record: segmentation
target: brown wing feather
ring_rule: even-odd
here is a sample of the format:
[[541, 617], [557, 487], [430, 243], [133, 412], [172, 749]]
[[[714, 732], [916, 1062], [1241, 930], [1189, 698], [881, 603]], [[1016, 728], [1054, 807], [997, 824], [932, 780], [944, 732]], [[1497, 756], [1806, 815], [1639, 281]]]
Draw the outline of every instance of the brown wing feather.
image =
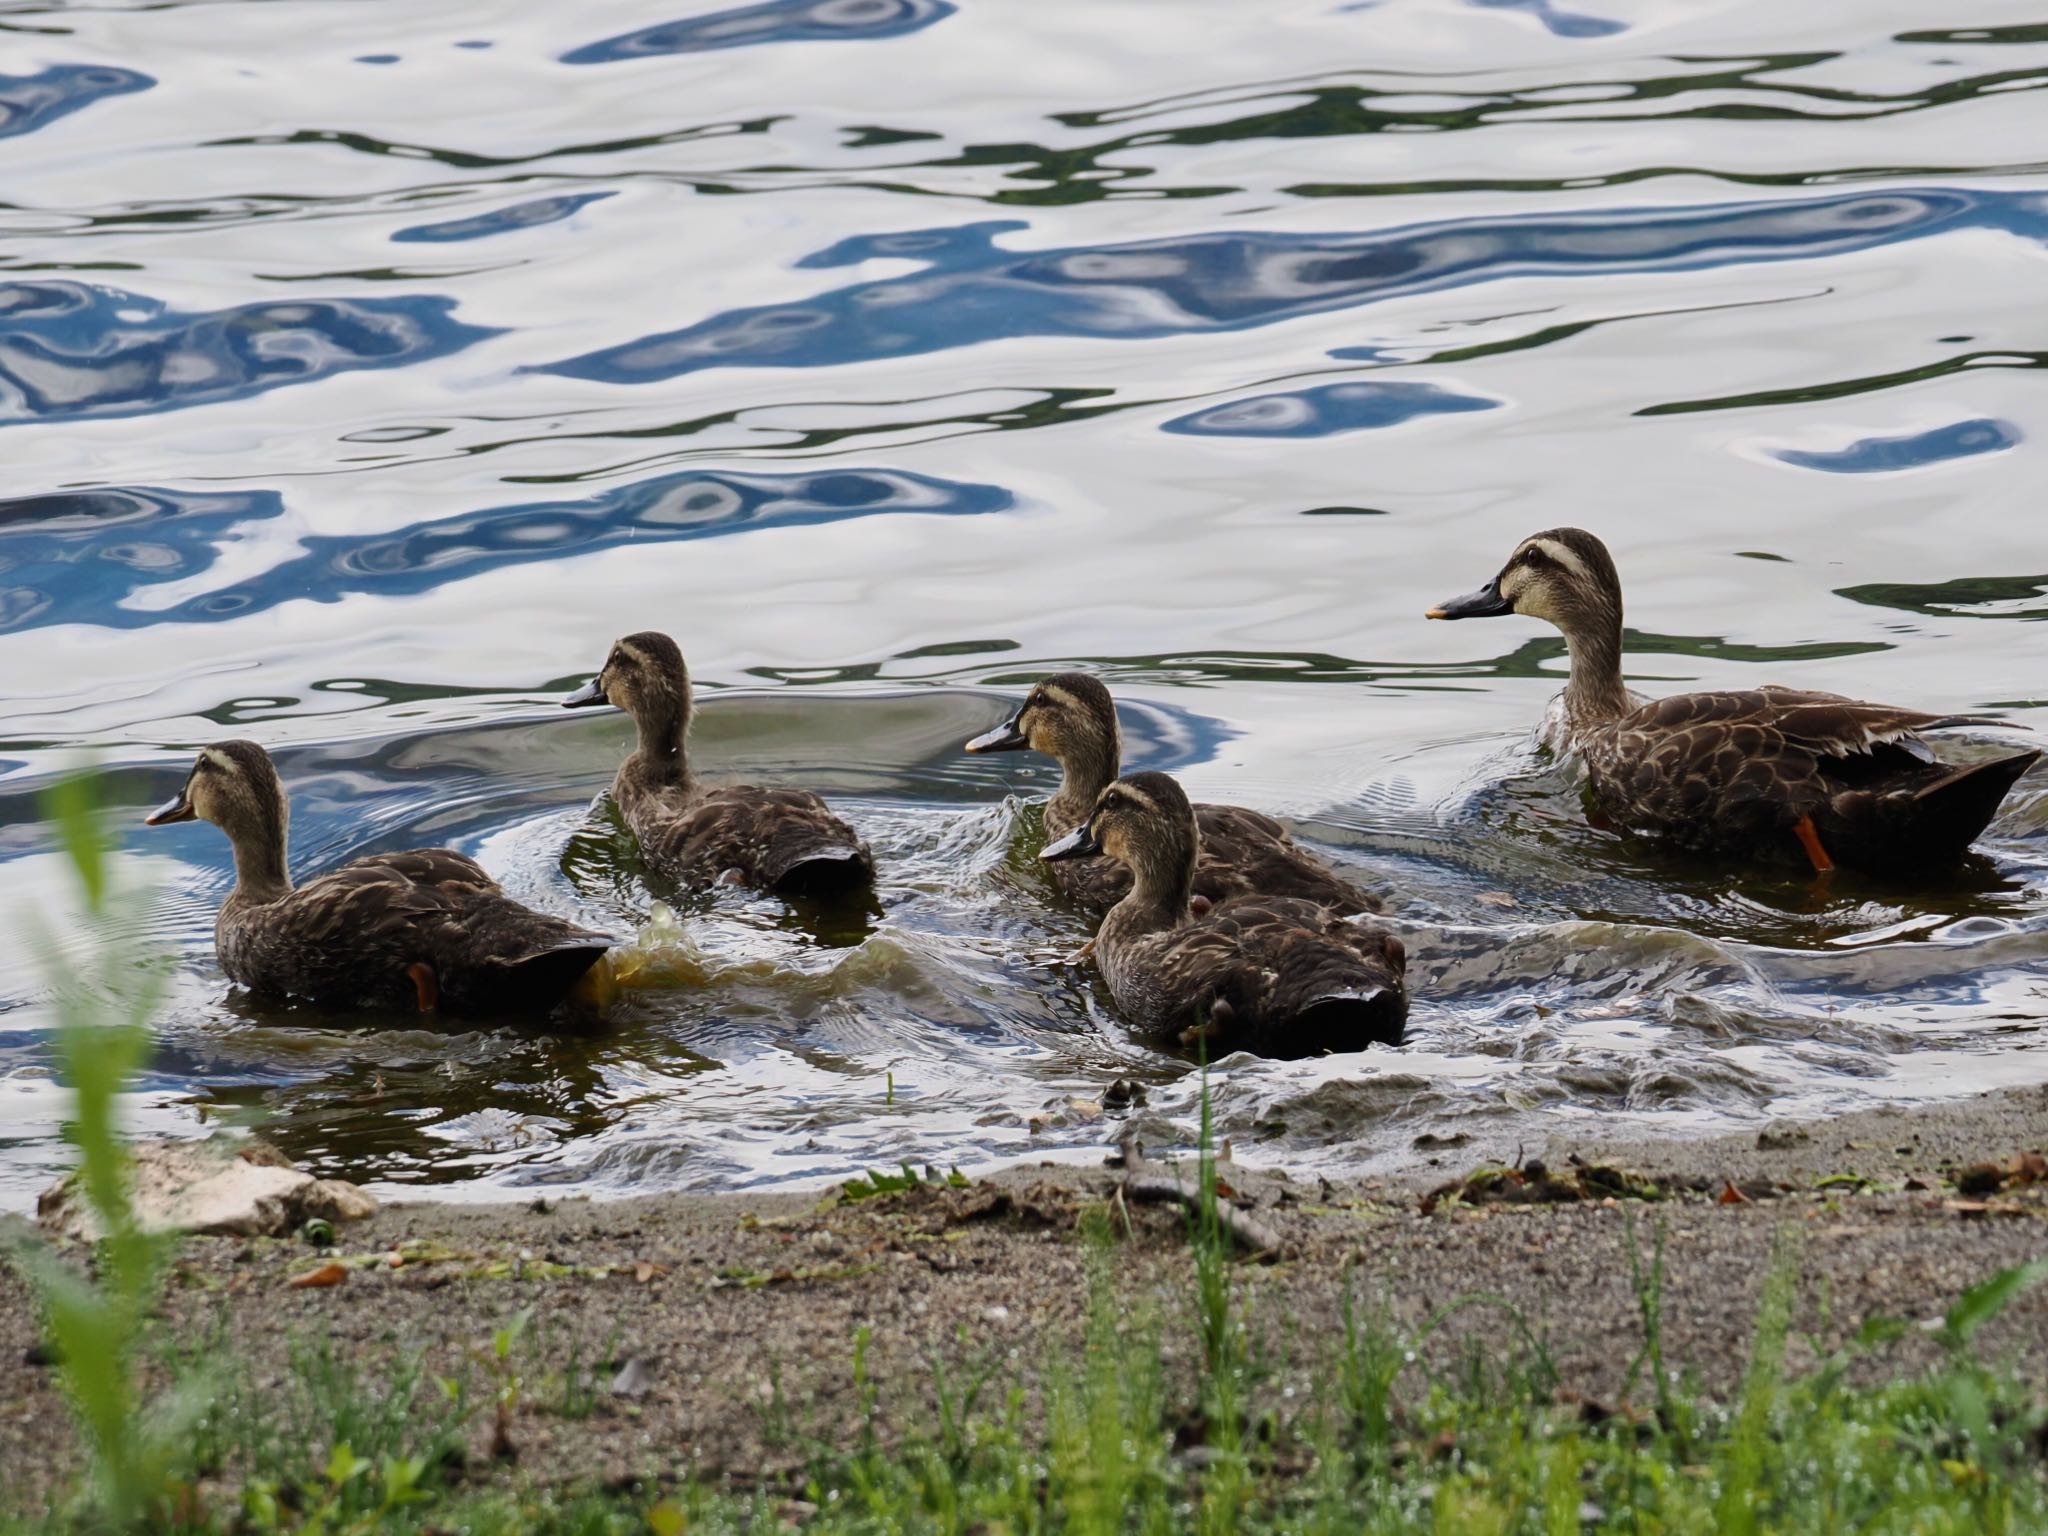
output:
[[706, 884], [735, 869], [747, 884], [771, 888], [805, 860], [845, 854], [870, 873], [873, 863], [864, 843], [818, 796], [808, 791], [736, 785], [704, 791], [677, 811], [665, 805], [635, 819], [635, 830], [651, 863], [669, 877], [688, 884]]
[[[1293, 840], [1283, 825], [1271, 817], [1245, 807], [1217, 804], [1196, 804], [1200, 850], [1192, 893], [1211, 902], [1256, 895], [1296, 897], [1320, 903], [1344, 914], [1382, 911], [1382, 901], [1348, 881]], [[1132, 887], [1129, 871], [1116, 860], [1105, 856], [1056, 862], [1052, 867], [1056, 881], [1073, 899], [1105, 908], [1122, 899]]]
[[[605, 936], [515, 902], [471, 859], [448, 850], [416, 850], [366, 857], [314, 878], [279, 899], [257, 906], [225, 906], [217, 930], [221, 960], [229, 976], [253, 988], [338, 1005], [409, 1006], [417, 995], [407, 967], [425, 962], [437, 975], [442, 1006], [452, 1011], [545, 1008], [559, 996], [610, 942]], [[571, 957], [548, 971], [561, 972], [559, 988], [547, 995], [521, 994], [513, 972], [558, 953]]]
[[[1393, 935], [1306, 900], [1260, 896], [1221, 901], [1205, 917], [1124, 943], [1106, 966], [1119, 1004], [1141, 1029], [1165, 1033], [1207, 1023], [1211, 1055], [1239, 1049], [1283, 1057], [1330, 1049], [1356, 1049], [1375, 1041], [1398, 1041], [1406, 1012], [1404, 949]], [[1322, 1026], [1309, 1023], [1310, 1015], [1333, 1004], [1352, 1004]]]
[[1885, 804], [1896, 797], [1909, 798], [1951, 772], [1921, 739], [1921, 732], [1982, 721], [1862, 701], [1822, 692], [1768, 686], [1756, 689], [1689, 693], [1660, 698], [1584, 734], [1581, 743], [1597, 802], [1617, 823], [1698, 849], [1803, 858], [1788, 832], [1801, 818], [1812, 817], [1835, 856], [1866, 864], [1883, 859], [1882, 840], [1910, 832], [1914, 812]]

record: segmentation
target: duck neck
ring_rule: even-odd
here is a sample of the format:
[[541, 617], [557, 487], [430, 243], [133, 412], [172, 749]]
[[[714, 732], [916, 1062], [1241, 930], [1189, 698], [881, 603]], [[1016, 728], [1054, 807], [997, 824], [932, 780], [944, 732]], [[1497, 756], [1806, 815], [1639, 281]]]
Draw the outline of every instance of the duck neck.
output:
[[1106, 742], [1088, 742], [1068, 749], [1060, 758], [1063, 777], [1059, 790], [1046, 805], [1045, 822], [1048, 833], [1054, 836], [1063, 835], [1086, 820], [1101, 792], [1117, 777], [1119, 766], [1118, 744], [1112, 739]]
[[1170, 869], [1154, 866], [1133, 868], [1133, 889], [1106, 915], [1102, 929], [1105, 937], [1127, 938], [1177, 928], [1189, 920], [1195, 862], [1191, 857], [1181, 866]]
[[638, 745], [634, 757], [639, 777], [650, 786], [688, 788], [691, 781], [685, 746], [690, 716], [686, 704], [680, 707], [663, 707], [637, 716]]
[[1617, 718], [1632, 706], [1622, 673], [1622, 620], [1618, 608], [1596, 616], [1565, 631], [1570, 657], [1570, 675], [1564, 694], [1566, 717], [1574, 723], [1590, 723]]
[[290, 893], [293, 888], [287, 869], [285, 837], [281, 834], [245, 830], [230, 836], [238, 881], [231, 898], [245, 903], [266, 904]]

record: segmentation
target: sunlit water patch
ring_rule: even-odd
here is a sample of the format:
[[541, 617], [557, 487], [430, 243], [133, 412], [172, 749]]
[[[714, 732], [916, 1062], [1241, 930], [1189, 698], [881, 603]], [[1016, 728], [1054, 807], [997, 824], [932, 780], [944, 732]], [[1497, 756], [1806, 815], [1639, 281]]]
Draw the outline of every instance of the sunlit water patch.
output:
[[[175, 976], [133, 1123], [165, 1135], [247, 1120], [322, 1172], [469, 1197], [819, 1182], [879, 1163], [1089, 1157], [1133, 1120], [1152, 1142], [1190, 1136], [1201, 1079], [1192, 1061], [1129, 1036], [1079, 949], [1093, 926], [1036, 863], [1049, 765], [958, 752], [1049, 670], [1097, 670], [1123, 700], [1128, 763], [1178, 773], [1197, 797], [1265, 807], [1390, 905], [1415, 997], [1408, 1045], [1306, 1062], [1212, 1064], [1218, 1122], [1241, 1156], [1333, 1171], [1533, 1147], [1554, 1128], [1628, 1123], [1692, 1133], [2048, 1078], [2048, 785], [2025, 780], [1970, 862], [1906, 885], [1698, 867], [1589, 826], [1571, 776], [1530, 744], [1566, 659], [1537, 624], [1426, 625], [1422, 608], [1489, 578], [1524, 533], [1577, 522], [1612, 544], [1628, 590], [1630, 683], [1644, 693], [1773, 681], [2008, 718], [1950, 747], [1989, 754], [2043, 719], [2038, 471], [2048, 342], [2026, 304], [2048, 265], [2048, 181], [2033, 145], [2048, 33], [1999, 7], [1931, 30], [1922, 5], [1457, 0], [1269, 7], [1191, 0], [1168, 27], [1140, 0], [965, 6], [941, 0], [813, 0], [545, 9], [267, 4], [7, 8], [18, 55], [0, 71], [0, 432], [11, 450], [0, 514], [0, 887], [22, 915], [0, 944], [0, 1201], [19, 1209], [64, 1161], [49, 965], [77, 964], [68, 881], [35, 795], [69, 761], [98, 753], [127, 871], [150, 895], [122, 919], [136, 952], [168, 951]], [[202, 743], [233, 735], [273, 748], [294, 795], [294, 869], [430, 842], [470, 851], [525, 901], [636, 939], [634, 983], [600, 1029], [334, 1015], [239, 994], [211, 956], [228, 850], [209, 827], [139, 828]], [[875, 848], [874, 899], [828, 906], [661, 889], [601, 796], [630, 728], [554, 707], [625, 631], [674, 632], [705, 698], [697, 746], [706, 772], [819, 788]]]

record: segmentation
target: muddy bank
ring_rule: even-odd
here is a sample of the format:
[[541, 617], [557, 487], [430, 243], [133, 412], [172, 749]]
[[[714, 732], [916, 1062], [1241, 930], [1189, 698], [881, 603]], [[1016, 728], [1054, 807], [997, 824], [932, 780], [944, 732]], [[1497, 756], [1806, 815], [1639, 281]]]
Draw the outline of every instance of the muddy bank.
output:
[[[473, 1424], [469, 1477], [505, 1476], [492, 1450], [514, 1455], [521, 1474], [552, 1480], [623, 1482], [693, 1473], [748, 1484], [790, 1476], [818, 1442], [844, 1445], [863, 1414], [851, 1367], [857, 1335], [886, 1423], [929, 1402], [935, 1364], [990, 1363], [1029, 1382], [1052, 1342], [1082, 1322], [1091, 1252], [1105, 1253], [1126, 1320], [1159, 1327], [1170, 1375], [1191, 1371], [1194, 1345], [1184, 1222], [1178, 1208], [1119, 1199], [1120, 1170], [1021, 1166], [991, 1178], [851, 1200], [838, 1191], [495, 1206], [399, 1205], [343, 1230], [333, 1251], [294, 1240], [194, 1238], [185, 1245], [165, 1301], [165, 1335], [247, 1368], [259, 1385], [287, 1380], [292, 1341], [325, 1336], [373, 1382], [413, 1358], [437, 1375], [476, 1377], [495, 1333], [527, 1314], [511, 1359], [521, 1398], [498, 1447], [486, 1413]], [[2048, 1141], [2048, 1090], [2028, 1089], [1922, 1110], [1885, 1110], [1700, 1142], [1557, 1136], [1517, 1172], [1479, 1175], [1452, 1150], [1402, 1176], [1339, 1185], [1224, 1165], [1227, 1187], [1280, 1251], [1236, 1268], [1241, 1296], [1274, 1364], [1273, 1389], [1306, 1391], [1327, 1368], [1348, 1290], [1410, 1327], [1462, 1294], [1494, 1293], [1522, 1310], [1570, 1390], [1614, 1403], [1641, 1335], [1628, 1243], [1664, 1225], [1666, 1355], [1723, 1392], [1739, 1377], [1773, 1248], [1790, 1241], [1802, 1272], [1794, 1368], [1849, 1337], [1869, 1315], [1935, 1319], [1971, 1283], [2048, 1250]], [[0, 1272], [0, 1462], [44, 1481], [74, 1459], [54, 1372], [37, 1362], [34, 1320], [19, 1277]], [[1982, 1338], [1986, 1353], [2048, 1366], [2048, 1288], [2019, 1300]], [[1473, 1310], [1432, 1343], [1447, 1352], [1476, 1329], [1496, 1354], [1510, 1346], [1498, 1311]], [[330, 1286], [291, 1285], [332, 1263], [342, 1278]], [[1900, 1346], [1907, 1360], [1934, 1347], [1918, 1337]], [[1115, 1235], [1091, 1251], [1085, 1231]]]

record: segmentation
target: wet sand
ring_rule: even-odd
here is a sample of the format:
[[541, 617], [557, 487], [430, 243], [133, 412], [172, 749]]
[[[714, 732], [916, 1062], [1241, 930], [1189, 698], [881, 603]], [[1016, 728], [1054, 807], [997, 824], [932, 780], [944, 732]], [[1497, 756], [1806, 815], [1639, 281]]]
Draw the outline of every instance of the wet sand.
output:
[[[862, 1412], [851, 1369], [856, 1333], [870, 1330], [865, 1362], [888, 1424], [930, 1401], [933, 1362], [997, 1361], [1029, 1382], [1054, 1341], [1080, 1327], [1087, 1293], [1089, 1212], [1121, 1236], [1107, 1254], [1125, 1317], [1159, 1320], [1171, 1381], [1193, 1369], [1188, 1247], [1178, 1207], [1118, 1202], [1119, 1169], [1020, 1165], [970, 1184], [850, 1202], [830, 1192], [664, 1196], [552, 1205], [395, 1205], [343, 1231], [332, 1256], [297, 1240], [190, 1239], [163, 1307], [169, 1331], [190, 1342], [220, 1330], [216, 1356], [245, 1362], [258, 1381], [283, 1379], [290, 1340], [324, 1334], [375, 1378], [397, 1357], [419, 1355], [436, 1374], [461, 1374], [519, 1312], [532, 1309], [514, 1356], [523, 1394], [509, 1433], [520, 1474], [563, 1483], [623, 1484], [689, 1475], [784, 1487], [817, 1442], [845, 1446]], [[1526, 1314], [1570, 1390], [1612, 1404], [1642, 1336], [1627, 1247], [1665, 1227], [1665, 1353], [1721, 1395], [1739, 1379], [1772, 1254], [1788, 1243], [1802, 1274], [1790, 1363], [1795, 1370], [1849, 1338], [1868, 1316], [1935, 1319], [1972, 1283], [2048, 1251], [2048, 1186], [2033, 1181], [2021, 1155], [2048, 1149], [2048, 1089], [2030, 1088], [1925, 1109], [1887, 1109], [1702, 1141], [1555, 1136], [1504, 1191], [1527, 1205], [1431, 1196], [1472, 1165], [1456, 1149], [1398, 1176], [1338, 1185], [1224, 1164], [1221, 1174], [1239, 1200], [1282, 1244], [1277, 1256], [1236, 1266], [1239, 1293], [1277, 1363], [1273, 1388], [1305, 1390], [1326, 1370], [1348, 1290], [1409, 1326], [1463, 1294], [1503, 1295]], [[24, 1500], [75, 1457], [53, 1371], [33, 1362], [34, 1315], [19, 1276], [0, 1270], [0, 1464], [29, 1471], [9, 1492]], [[2018, 1300], [1979, 1340], [1986, 1356], [2048, 1366], [2048, 1287]], [[1500, 1312], [1474, 1309], [1438, 1334], [1431, 1348], [1451, 1352], [1476, 1329], [1496, 1355], [1509, 1347]], [[588, 1417], [559, 1412], [563, 1380], [602, 1360]], [[488, 1414], [480, 1414], [467, 1476], [495, 1478]], [[287, 1282], [336, 1258], [348, 1269], [340, 1285], [297, 1290]], [[1888, 1361], [1926, 1356], [1933, 1342], [1913, 1336]], [[1985, 1163], [2022, 1170], [1995, 1182]]]

